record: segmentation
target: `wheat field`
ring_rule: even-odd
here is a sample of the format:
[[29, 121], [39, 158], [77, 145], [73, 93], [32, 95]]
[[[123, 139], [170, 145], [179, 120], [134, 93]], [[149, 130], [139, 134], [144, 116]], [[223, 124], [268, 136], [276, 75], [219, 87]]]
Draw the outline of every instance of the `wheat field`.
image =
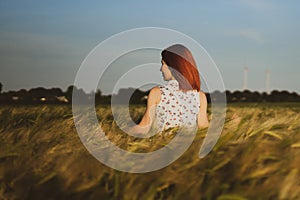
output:
[[[0, 199], [167, 199], [216, 199], [220, 200], [265, 199], [300, 199], [300, 103], [235, 103], [228, 104], [226, 118], [222, 133], [212, 152], [202, 159], [198, 159], [198, 152], [206, 133], [208, 129], [199, 129], [191, 146], [180, 158], [165, 168], [152, 172], [137, 174], [117, 171], [106, 166], [94, 158], [84, 147], [75, 129], [71, 105], [0, 106]], [[153, 151], [162, 147], [172, 139], [172, 135], [154, 136], [150, 139], [137, 139], [123, 133], [117, 126], [108, 106], [97, 106], [97, 116], [105, 131], [107, 136], [114, 144], [128, 151], [141, 152]], [[137, 105], [130, 108], [132, 118], [137, 121], [141, 118], [145, 109], [143, 105]], [[209, 107], [208, 113], [211, 115]]]

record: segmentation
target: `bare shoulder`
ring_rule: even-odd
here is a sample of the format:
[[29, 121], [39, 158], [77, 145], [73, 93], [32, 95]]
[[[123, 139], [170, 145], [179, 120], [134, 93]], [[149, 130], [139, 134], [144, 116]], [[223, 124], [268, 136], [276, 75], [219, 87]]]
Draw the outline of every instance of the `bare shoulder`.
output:
[[153, 87], [150, 91], [150, 92], [155, 93], [161, 93], [160, 90], [161, 89], [157, 86], [155, 87]]
[[156, 87], [153, 87], [150, 91], [149, 95], [153, 96], [154, 97], [158, 97], [156, 96], [160, 97], [161, 93], [160, 89], [157, 85]]
[[201, 100], [205, 100], [206, 102], [207, 97], [206, 99], [206, 95], [203, 91], [199, 91], [199, 95]]
[[152, 103], [158, 104], [160, 100], [161, 94], [160, 88], [157, 86], [155, 87], [153, 87], [150, 91], [148, 98], [148, 100], [154, 102]]

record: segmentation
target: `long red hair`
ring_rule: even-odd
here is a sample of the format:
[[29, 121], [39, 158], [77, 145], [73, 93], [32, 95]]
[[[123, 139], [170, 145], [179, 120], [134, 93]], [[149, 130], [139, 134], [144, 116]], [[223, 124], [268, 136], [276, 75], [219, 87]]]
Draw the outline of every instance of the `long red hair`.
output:
[[163, 60], [170, 68], [174, 77], [179, 83], [179, 88], [184, 91], [191, 90], [195, 90], [200, 91], [200, 78], [196, 63], [189, 49], [184, 46], [180, 44], [176, 44], [164, 49], [161, 53], [161, 55]]

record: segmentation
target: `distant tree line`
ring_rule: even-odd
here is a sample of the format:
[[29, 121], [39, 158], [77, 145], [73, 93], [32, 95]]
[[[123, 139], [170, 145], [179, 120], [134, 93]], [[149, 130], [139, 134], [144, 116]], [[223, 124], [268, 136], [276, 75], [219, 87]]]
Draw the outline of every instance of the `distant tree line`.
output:
[[[132, 88], [122, 89], [119, 90], [118, 94], [108, 95], [103, 95], [101, 91], [97, 90], [96, 92], [86, 93], [81, 89], [79, 89], [74, 86], [69, 86], [66, 91], [63, 91], [59, 88], [52, 88], [48, 89], [41, 87], [33, 88], [29, 90], [22, 89], [18, 91], [14, 91], [2, 92], [3, 85], [0, 82], [0, 104], [72, 104], [72, 94], [76, 93], [78, 103], [83, 104], [88, 103], [94, 100], [95, 104], [111, 104], [111, 102], [118, 104], [128, 104], [128, 102], [131, 104], [146, 104], [149, 91], [141, 91], [141, 90]], [[233, 102], [300, 102], [300, 96], [295, 92], [290, 93], [290, 92], [284, 90], [282, 91], [274, 90], [269, 94], [265, 93], [267, 92], [260, 93], [256, 91], [253, 92], [248, 90], [231, 92], [227, 90], [225, 92], [215, 91], [212, 93], [206, 93], [208, 103], [221, 101], [225, 101], [225, 97], [228, 103]]]

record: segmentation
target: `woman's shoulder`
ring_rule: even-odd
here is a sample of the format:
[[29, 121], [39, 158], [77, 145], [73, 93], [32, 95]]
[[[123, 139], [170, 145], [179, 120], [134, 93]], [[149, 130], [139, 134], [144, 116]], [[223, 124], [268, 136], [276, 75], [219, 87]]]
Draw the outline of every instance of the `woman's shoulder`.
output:
[[206, 93], [200, 90], [199, 93], [200, 101], [204, 101], [203, 100], [207, 101], [206, 94]]
[[160, 88], [160, 86], [157, 86], [153, 87], [150, 91], [150, 93], [157, 94], [161, 93]]
[[151, 101], [155, 102], [157, 104], [160, 100], [161, 95], [161, 91], [159, 86], [155, 86], [157, 87], [154, 87], [150, 90], [148, 98], [150, 100], [151, 98]]
[[200, 96], [206, 96], [206, 93], [200, 90], [199, 93]]

